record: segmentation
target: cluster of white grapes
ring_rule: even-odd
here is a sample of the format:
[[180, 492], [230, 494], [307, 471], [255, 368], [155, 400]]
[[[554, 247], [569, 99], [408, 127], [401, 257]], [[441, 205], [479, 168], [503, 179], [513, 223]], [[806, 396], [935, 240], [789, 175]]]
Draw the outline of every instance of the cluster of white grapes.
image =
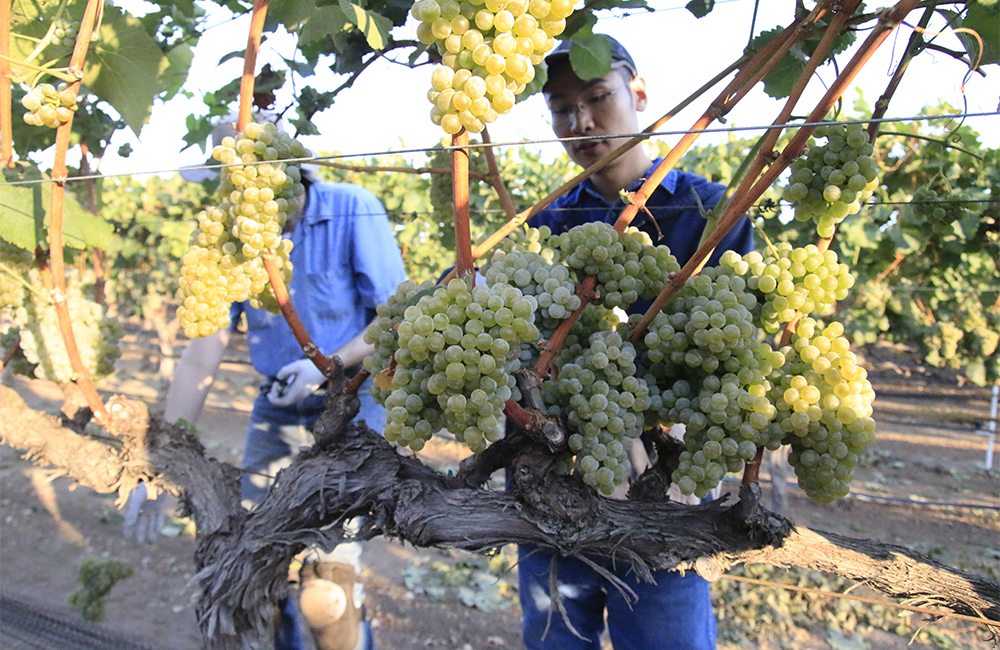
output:
[[188, 252], [184, 255], [180, 281], [178, 315], [187, 337], [205, 337], [229, 325], [229, 307], [232, 302], [250, 300], [253, 307], [275, 310], [277, 306], [263, 262], [264, 254], [273, 255], [285, 283], [291, 280], [291, 240], [281, 238], [286, 219], [298, 210], [298, 199], [304, 192], [298, 164], [284, 160], [306, 157], [309, 153], [302, 145], [270, 123], [251, 123], [236, 137], [226, 137], [213, 151], [213, 158], [225, 164], [218, 192], [221, 203], [198, 214], [198, 229], [194, 234]]
[[387, 422], [384, 429], [386, 439], [419, 451], [435, 431], [446, 428], [475, 452], [480, 452], [503, 435], [503, 405], [512, 395], [516, 385], [513, 373], [520, 368], [519, 353], [522, 343], [538, 339], [539, 333], [533, 322], [537, 306], [533, 298], [525, 296], [516, 288], [502, 284], [470, 287], [466, 281], [457, 278], [423, 296], [405, 308], [397, 330], [399, 346], [393, 357], [395, 363], [390, 390], [383, 401], [387, 411]]
[[571, 229], [565, 233], [551, 238], [550, 245], [560, 250], [563, 263], [581, 276], [596, 275], [598, 295], [593, 299], [596, 303], [610, 308], [619, 307], [625, 309], [641, 298], [648, 299], [655, 298], [671, 275], [681, 269], [667, 246], [653, 246], [650, 237], [636, 228], [627, 228], [620, 236], [610, 224], [599, 222], [590, 222]]
[[[921, 186], [914, 193], [910, 203], [914, 216], [924, 220], [936, 234], [944, 236], [956, 234], [956, 228], [960, 229], [964, 222], [970, 215], [967, 205], [968, 195], [961, 192], [951, 192], [946, 196], [941, 195], [929, 186]], [[978, 218], [972, 222], [978, 225]]]
[[838, 224], [849, 214], [856, 214], [878, 185], [878, 167], [872, 156], [874, 149], [862, 124], [838, 125], [832, 124], [816, 128], [815, 138], [827, 138], [827, 145], [812, 144], [805, 155], [792, 163], [789, 183], [783, 191], [783, 200], [796, 204], [795, 217], [798, 221], [814, 220], [820, 237], [832, 237]]
[[[55, 306], [44, 289], [39, 270], [31, 269], [24, 277], [34, 290], [29, 290], [22, 285], [21, 304], [13, 310], [13, 324], [19, 329], [21, 350], [35, 377], [63, 384], [73, 381], [75, 375], [63, 339]], [[116, 320], [105, 318], [103, 307], [91, 299], [85, 292], [86, 286], [80, 273], [74, 269], [68, 269], [66, 275], [66, 299], [72, 330], [82, 363], [92, 377], [102, 377], [112, 373], [114, 363], [120, 353], [117, 344], [123, 333]]]
[[761, 313], [761, 325], [769, 334], [777, 333], [781, 326], [792, 321], [797, 312], [823, 314], [832, 309], [836, 302], [846, 297], [855, 280], [848, 265], [839, 262], [836, 252], [829, 249], [821, 253], [814, 244], [795, 249], [785, 241], [765, 249], [763, 253], [753, 251], [742, 257], [731, 251], [724, 254], [721, 263], [746, 279], [747, 285], [763, 302]]
[[649, 390], [644, 380], [636, 377], [636, 349], [615, 331], [594, 332], [581, 353], [560, 366], [558, 378], [544, 384], [542, 396], [550, 406], [549, 413], [561, 415], [573, 432], [568, 439], [569, 450], [577, 456], [577, 466], [584, 482], [610, 495], [632, 470], [628, 454], [634, 440], [642, 434], [643, 414], [649, 403]]
[[0, 261], [3, 265], [0, 269], [0, 314], [11, 313], [23, 304], [25, 289], [24, 281], [32, 267], [34, 258], [31, 253], [0, 238]]
[[769, 397], [779, 412], [771, 427], [773, 434], [791, 446], [790, 462], [795, 470], [800, 487], [816, 502], [827, 503], [846, 495], [862, 450], [874, 441], [875, 423], [872, 418], [874, 394], [865, 369], [859, 366], [839, 323], [833, 322], [826, 326], [811, 318], [802, 318], [798, 324], [792, 340], [792, 348], [787, 349], [788, 360]]
[[399, 346], [398, 326], [402, 323], [405, 310], [410, 304], [416, 294], [430, 294], [438, 287], [429, 280], [419, 284], [408, 279], [397, 287], [397, 291], [385, 302], [376, 307], [376, 317], [364, 333], [364, 340], [374, 346], [374, 352], [363, 360], [363, 366], [374, 378], [371, 391], [376, 400], [382, 403], [391, 391], [391, 376], [378, 374], [395, 369], [394, 356]]
[[[72, 48], [75, 44], [78, 32], [77, 25], [63, 19], [58, 19], [53, 22], [52, 30], [52, 43], [56, 45]], [[98, 34], [96, 30], [92, 34], [92, 40], [96, 40]]]
[[31, 89], [21, 100], [22, 106], [28, 111], [23, 116], [24, 123], [35, 126], [47, 126], [51, 128], [56, 128], [70, 121], [77, 106], [77, 96], [75, 92], [68, 89], [67, 84], [61, 82], [57, 87], [47, 83], [42, 83]]
[[534, 78], [534, 68], [554, 46], [554, 39], [565, 29], [565, 20], [573, 11], [574, 0], [419, 0], [411, 7], [411, 15], [418, 20], [417, 37], [424, 44], [436, 46], [442, 60], [432, 73], [428, 98], [432, 104], [431, 120], [449, 134], [457, 134], [464, 128], [471, 132], [481, 132], [485, 126], [513, 108], [517, 97]]

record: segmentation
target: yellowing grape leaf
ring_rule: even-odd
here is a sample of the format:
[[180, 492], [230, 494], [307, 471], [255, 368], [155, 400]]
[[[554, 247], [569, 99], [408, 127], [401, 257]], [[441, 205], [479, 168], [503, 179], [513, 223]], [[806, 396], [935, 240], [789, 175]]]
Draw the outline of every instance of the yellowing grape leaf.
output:
[[373, 50], [381, 50], [386, 48], [389, 40], [389, 31], [392, 26], [390, 21], [378, 13], [366, 11], [359, 6], [346, 0], [340, 0], [339, 4], [347, 19], [359, 29], [365, 36], [367, 42]]

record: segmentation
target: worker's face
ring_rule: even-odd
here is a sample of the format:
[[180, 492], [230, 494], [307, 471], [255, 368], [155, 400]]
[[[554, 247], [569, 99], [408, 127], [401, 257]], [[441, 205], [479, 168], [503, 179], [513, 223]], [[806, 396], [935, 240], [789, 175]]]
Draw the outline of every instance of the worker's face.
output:
[[[585, 82], [578, 77], [567, 63], [553, 69], [545, 88], [544, 95], [552, 116], [553, 132], [560, 138], [625, 134], [639, 131], [637, 113], [645, 108], [647, 99], [644, 80], [640, 77], [633, 77], [628, 68], [618, 67], [605, 76]], [[595, 139], [565, 142], [564, 146], [572, 161], [586, 168], [621, 144], [621, 140]]]

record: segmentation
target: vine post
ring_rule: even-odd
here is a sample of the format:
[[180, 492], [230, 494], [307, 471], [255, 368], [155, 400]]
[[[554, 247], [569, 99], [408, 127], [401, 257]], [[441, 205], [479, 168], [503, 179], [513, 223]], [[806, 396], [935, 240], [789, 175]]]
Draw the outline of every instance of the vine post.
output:
[[467, 130], [463, 129], [452, 138], [453, 182], [454, 217], [456, 256], [456, 276], [470, 284], [475, 284], [475, 272], [471, 244], [471, 233], [469, 209], [469, 136]]

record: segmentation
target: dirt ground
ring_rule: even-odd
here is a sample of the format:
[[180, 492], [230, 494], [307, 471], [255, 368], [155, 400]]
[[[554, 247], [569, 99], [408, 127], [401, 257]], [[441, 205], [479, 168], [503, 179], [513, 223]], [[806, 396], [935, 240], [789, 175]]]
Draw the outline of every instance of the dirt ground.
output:
[[[836, 533], [903, 545], [950, 565], [1000, 579], [1000, 459], [994, 458], [993, 470], [985, 469], [987, 438], [975, 433], [977, 421], [989, 416], [989, 390], [960, 385], [954, 374], [921, 368], [901, 351], [880, 346], [867, 356], [877, 397], [878, 437], [851, 488], [859, 494], [827, 506], [814, 505], [794, 487], [789, 488], [789, 516], [796, 524]], [[112, 497], [73, 487], [70, 482], [21, 458], [16, 450], [0, 445], [0, 587], [4, 596], [76, 617], [66, 599], [74, 591], [80, 563], [85, 557], [114, 558], [134, 566], [134, 574], [116, 585], [107, 599], [103, 628], [156, 650], [189, 650], [200, 646], [191, 600], [193, 539], [181, 521], [171, 521], [155, 543], [141, 547], [121, 537], [121, 515]], [[421, 549], [378, 538], [366, 544], [363, 557], [368, 610], [380, 649], [432, 648], [469, 649], [522, 648], [518, 605], [493, 612], [467, 607], [450, 591], [438, 602], [405, 577], [439, 559], [453, 564], [463, 558], [435, 549]], [[209, 452], [219, 458], [237, 464], [257, 381], [238, 342], [230, 351], [198, 425]], [[122, 393], [157, 404], [156, 373], [146, 356], [152, 349], [151, 342], [133, 334], [126, 341], [126, 352], [115, 376], [102, 387], [108, 393]], [[900, 649], [937, 647], [876, 631], [847, 643], [822, 628], [770, 647]], [[951, 635], [958, 647], [993, 648], [976, 624], [947, 621], [932, 624]], [[41, 408], [55, 408], [59, 390], [47, 383], [6, 377], [27, 400]], [[458, 462], [458, 446], [442, 442], [429, 446], [424, 458], [442, 467]], [[504, 575], [503, 580], [516, 586], [516, 570]]]

